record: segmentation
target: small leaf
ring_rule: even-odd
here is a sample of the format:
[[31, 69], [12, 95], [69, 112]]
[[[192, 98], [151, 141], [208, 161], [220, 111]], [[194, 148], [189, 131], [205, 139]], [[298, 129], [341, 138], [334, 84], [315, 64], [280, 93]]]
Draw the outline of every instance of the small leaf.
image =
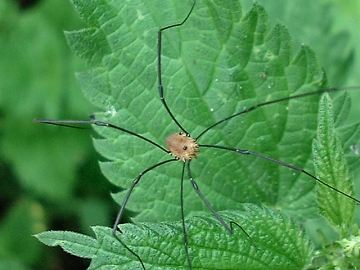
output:
[[92, 238], [88, 236], [77, 233], [66, 231], [49, 231], [33, 235], [43, 243], [49, 246], [55, 246], [59, 245], [66, 251], [74, 255], [81, 257], [87, 258], [91, 258], [91, 256], [95, 255], [97, 251], [97, 245], [96, 241]]
[[317, 252], [314, 257], [311, 261], [311, 265], [306, 269], [318, 269], [322, 270], [335, 269], [357, 269], [360, 264], [360, 242], [359, 229], [354, 228], [350, 236], [329, 244], [321, 250]]
[[[329, 95], [324, 95], [320, 102], [318, 125], [317, 137], [313, 142], [313, 154], [316, 174], [321, 180], [334, 187], [350, 195], [353, 194], [352, 186], [347, 165], [341, 143], [335, 131], [333, 110], [332, 101]], [[317, 198], [320, 209], [323, 215], [332, 223], [338, 226], [345, 224], [350, 225], [353, 217], [354, 209], [354, 202], [348, 198], [341, 194], [323, 186], [319, 186], [317, 189]]]
[[[285, 269], [303, 269], [309, 260], [310, 249], [308, 241], [304, 239], [301, 230], [287, 218], [276, 212], [251, 205], [246, 205], [243, 211], [226, 211], [221, 214], [230, 221], [234, 221], [240, 224], [251, 237], [251, 239], [247, 238], [240, 228], [234, 226], [235, 231], [233, 235], [228, 234], [220, 225], [212, 219], [204, 217], [196, 217], [188, 219], [186, 223], [189, 235], [189, 250], [194, 269], [239, 269], [239, 265], [244, 269], [274, 269], [278, 270]], [[147, 269], [182, 269], [187, 266], [184, 248], [181, 222], [156, 224], [150, 223], [142, 223], [138, 226], [130, 224], [120, 225], [123, 232], [120, 237], [129, 247], [141, 257]], [[58, 245], [70, 253], [92, 259], [89, 269], [140, 269], [140, 264], [136, 257], [127, 251], [113, 236], [110, 228], [97, 226], [92, 228], [96, 235], [96, 240], [83, 235], [69, 232], [46, 232], [36, 236], [44, 243], [51, 246]]]

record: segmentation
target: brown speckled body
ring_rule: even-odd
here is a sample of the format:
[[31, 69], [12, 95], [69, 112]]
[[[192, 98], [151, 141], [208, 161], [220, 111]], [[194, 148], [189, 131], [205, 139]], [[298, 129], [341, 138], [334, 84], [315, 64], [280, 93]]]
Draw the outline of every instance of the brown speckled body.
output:
[[178, 159], [183, 161], [190, 160], [197, 157], [197, 156], [199, 152], [199, 147], [196, 141], [192, 138], [181, 132], [180, 133], [176, 133], [171, 135], [167, 137], [166, 142], [167, 147], [173, 156]]

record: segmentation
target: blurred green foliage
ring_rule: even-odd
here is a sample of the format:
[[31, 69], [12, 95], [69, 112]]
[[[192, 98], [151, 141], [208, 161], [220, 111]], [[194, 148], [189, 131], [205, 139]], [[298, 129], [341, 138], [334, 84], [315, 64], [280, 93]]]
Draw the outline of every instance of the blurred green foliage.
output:
[[22, 9], [14, 0], [0, 1], [0, 160], [0, 204], [1, 213], [0, 236], [0, 269], [66, 269], [64, 259], [58, 258], [54, 251], [45, 250], [31, 235], [49, 228], [75, 229], [86, 232], [91, 224], [110, 224], [114, 207], [109, 194], [110, 188], [99, 172], [97, 162], [98, 158], [93, 150], [88, 130], [71, 130], [37, 125], [31, 121], [35, 118], [86, 118], [94, 110], [83, 97], [75, 78], [75, 71], [84, 68], [83, 63], [71, 53], [66, 43], [63, 30], [81, 27], [80, 20], [68, 1], [56, 0], [40, 1], [27, 9]]
[[[109, 194], [112, 187], [99, 173], [97, 162], [99, 158], [93, 150], [88, 131], [39, 126], [31, 122], [33, 118], [84, 119], [95, 110], [84, 98], [75, 79], [74, 72], [84, 69], [85, 64], [71, 53], [64, 38], [63, 31], [82, 28], [82, 23], [69, 2], [64, 0], [43, 0], [28, 9], [20, 9], [16, 2], [11, 0], [1, 0], [0, 5], [0, 214], [0, 269], [81, 269], [87, 266], [75, 266], [71, 258], [55, 250], [46, 248], [30, 235], [49, 229], [68, 230], [72, 229], [78, 232], [88, 232], [90, 225], [111, 225], [116, 207]], [[328, 75], [330, 85], [355, 85], [360, 83], [357, 74], [360, 69], [360, 33], [358, 29], [360, 22], [360, 1], [345, 2], [340, 0], [298, 1], [263, 0], [258, 2], [265, 6], [273, 23], [283, 22], [297, 42], [304, 42], [314, 49]], [[353, 101], [355, 109], [351, 114], [354, 121], [360, 113], [360, 94]]]

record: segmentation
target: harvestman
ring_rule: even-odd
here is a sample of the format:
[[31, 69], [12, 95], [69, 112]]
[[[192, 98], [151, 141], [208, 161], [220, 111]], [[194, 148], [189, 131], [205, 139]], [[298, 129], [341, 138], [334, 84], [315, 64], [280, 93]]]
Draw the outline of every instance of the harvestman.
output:
[[210, 148], [233, 152], [242, 155], [251, 155], [264, 160], [274, 163], [292, 170], [306, 175], [317, 182], [334, 191], [345, 196], [355, 202], [360, 204], [359, 200], [344, 192], [328, 184], [302, 168], [293, 164], [278, 160], [264, 154], [246, 149], [233, 148], [221, 145], [205, 144], [199, 144], [200, 138], [213, 128], [231, 119], [241, 115], [255, 110], [265, 106], [298, 98], [317, 95], [327, 92], [332, 92], [346, 90], [358, 89], [358, 87], [336, 88], [321, 89], [316, 91], [285, 97], [261, 103], [256, 104], [216, 122], [211, 125], [194, 137], [180, 124], [167, 104], [164, 94], [164, 86], [162, 80], [162, 38], [163, 32], [169, 29], [182, 26], [189, 18], [195, 6], [196, 0], [193, 0], [192, 5], [187, 15], [181, 22], [163, 27], [158, 30], [157, 43], [157, 69], [159, 97], [166, 111], [172, 120], [181, 131], [177, 133], [172, 134], [166, 138], [166, 148], [155, 142], [139, 134], [119, 126], [114, 125], [108, 122], [97, 120], [94, 117], [89, 120], [58, 120], [38, 119], [34, 120], [35, 122], [70, 127], [78, 127], [75, 125], [85, 125], [89, 124], [104, 127], [112, 128], [136, 137], [149, 143], [166, 153], [172, 155], [173, 157], [155, 164], [144, 170], [134, 179], [124, 199], [113, 226], [113, 236], [132, 254], [138, 259], [143, 269], [145, 269], [144, 264], [139, 255], [129, 248], [116, 234], [117, 231], [122, 232], [119, 227], [126, 205], [134, 189], [139, 183], [143, 175], [156, 168], [171, 162], [178, 161], [182, 163], [182, 167], [180, 191], [180, 202], [184, 247], [189, 269], [193, 269], [188, 249], [188, 235], [185, 222], [183, 192], [183, 186], [185, 170], [193, 189], [214, 217], [224, 228], [230, 234], [234, 233], [234, 225], [240, 228], [245, 235], [250, 238], [246, 231], [238, 224], [232, 221], [226, 222], [222, 216], [218, 214], [211, 204], [200, 190], [198, 185], [193, 177], [191, 169], [191, 161], [199, 156], [199, 148]]

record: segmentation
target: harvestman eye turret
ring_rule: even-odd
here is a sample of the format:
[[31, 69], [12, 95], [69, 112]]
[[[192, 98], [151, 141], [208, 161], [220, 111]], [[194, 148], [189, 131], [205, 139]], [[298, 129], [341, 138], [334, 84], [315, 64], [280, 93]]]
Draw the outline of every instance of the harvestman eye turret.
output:
[[294, 99], [317, 95], [327, 92], [334, 92], [338, 91], [359, 89], [359, 87], [335, 88], [322, 89], [306, 93], [293, 95], [255, 104], [215, 122], [203, 130], [195, 137], [190, 136], [190, 134], [178, 121], [171, 111], [166, 101], [164, 94], [164, 86], [162, 80], [162, 38], [163, 32], [169, 29], [182, 26], [188, 19], [192, 13], [195, 5], [195, 1], [193, 1], [188, 13], [181, 22], [163, 27], [158, 30], [157, 41], [157, 69], [159, 98], [165, 110], [173, 122], [181, 132], [172, 134], [167, 137], [165, 141], [167, 148], [152, 140], [131, 130], [113, 124], [105, 121], [97, 120], [93, 118], [89, 120], [50, 120], [44, 119], [35, 121], [41, 123], [71, 127], [89, 124], [106, 128], [111, 128], [145, 141], [164, 152], [168, 157], [169, 153], [173, 158], [161, 161], [145, 169], [134, 178], [124, 197], [113, 227], [113, 236], [138, 260], [144, 270], [145, 266], [140, 256], [125, 244], [117, 234], [122, 232], [119, 225], [124, 213], [125, 208], [133, 191], [145, 174], [159, 167], [172, 162], [181, 161], [181, 169], [180, 200], [181, 218], [184, 247], [188, 268], [192, 270], [192, 262], [188, 248], [189, 245], [187, 227], [185, 222], [184, 203], [184, 188], [183, 188], [185, 172], [193, 189], [201, 200], [205, 206], [228, 233], [232, 235], [235, 226], [243, 232], [247, 240], [251, 239], [245, 230], [238, 224], [232, 221], [227, 221], [219, 214], [201, 191], [197, 183], [194, 178], [190, 167], [192, 160], [198, 157], [200, 148], [207, 148], [222, 151], [232, 152], [238, 155], [250, 155], [255, 157], [278, 165], [299, 173], [303, 173], [316, 182], [360, 204], [360, 200], [330, 185], [297, 165], [282, 161], [271, 157], [262, 153], [246, 149], [242, 149], [215, 144], [200, 144], [199, 141], [207, 132], [221, 124], [236, 118], [241, 115], [254, 111], [266, 106], [270, 106], [274, 104], [288, 101]]

